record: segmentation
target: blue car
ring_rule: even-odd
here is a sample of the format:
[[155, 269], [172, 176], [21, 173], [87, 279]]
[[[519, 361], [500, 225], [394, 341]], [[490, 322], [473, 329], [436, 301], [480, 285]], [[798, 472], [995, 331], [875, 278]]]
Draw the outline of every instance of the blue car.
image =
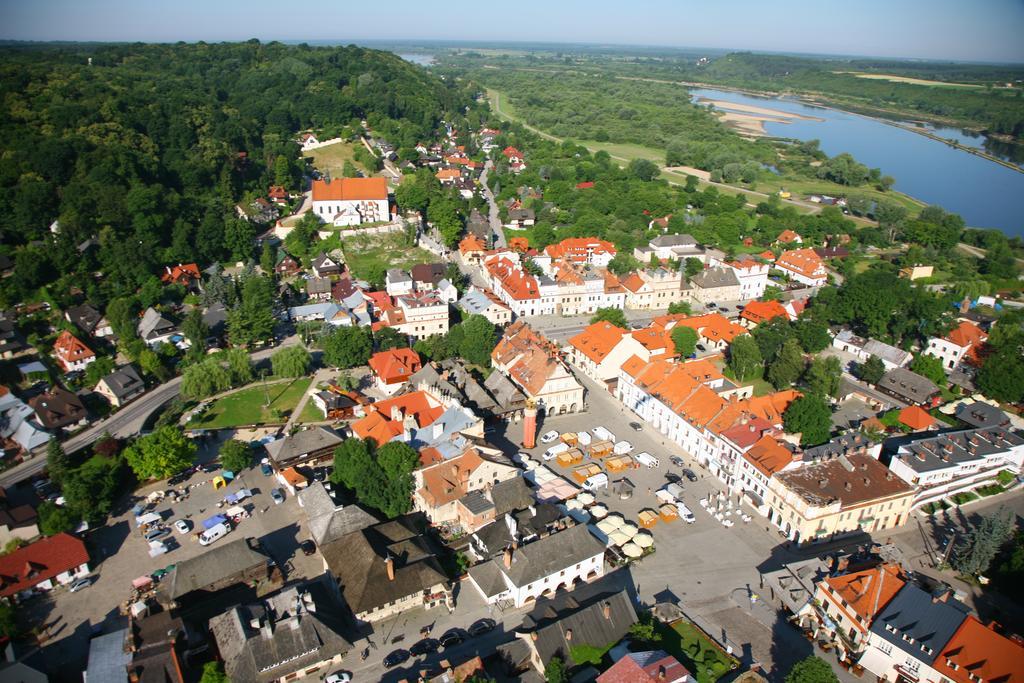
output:
[[272, 475], [272, 469], [268, 463], [261, 463], [260, 469], [263, 475], [268, 476]]

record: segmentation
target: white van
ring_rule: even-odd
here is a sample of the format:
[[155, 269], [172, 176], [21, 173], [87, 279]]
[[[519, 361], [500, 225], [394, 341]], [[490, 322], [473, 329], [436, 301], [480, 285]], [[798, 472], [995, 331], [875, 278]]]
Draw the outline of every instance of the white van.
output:
[[649, 453], [647, 452], [642, 452], [633, 458], [639, 463], [649, 468], [655, 468], [659, 467], [659, 460]]
[[550, 461], [562, 453], [570, 450], [570, 445], [563, 443], [559, 443], [545, 451], [542, 457], [546, 461]]
[[583, 482], [582, 487], [588, 491], [595, 491], [602, 488], [607, 488], [609, 481], [607, 473], [598, 473], [588, 478]]
[[695, 522], [695, 518], [691, 510], [682, 502], [677, 502], [676, 505], [678, 516], [683, 519], [686, 523], [691, 524]]
[[613, 443], [616, 441], [616, 436], [611, 432], [602, 426], [598, 426], [592, 430], [593, 435], [599, 440], [609, 441]]
[[577, 433], [578, 442], [579, 446], [586, 447], [590, 446], [592, 442], [592, 438], [590, 434], [585, 431], [581, 431]]
[[200, 535], [199, 540], [200, 544], [204, 546], [209, 545], [226, 535], [230, 530], [228, 526], [224, 523], [220, 523], [206, 530]]

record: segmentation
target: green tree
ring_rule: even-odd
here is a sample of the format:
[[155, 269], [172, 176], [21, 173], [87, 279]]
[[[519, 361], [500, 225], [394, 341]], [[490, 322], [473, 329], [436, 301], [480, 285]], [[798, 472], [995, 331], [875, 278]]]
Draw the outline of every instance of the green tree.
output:
[[195, 443], [186, 437], [180, 428], [168, 425], [159, 428], [151, 434], [139, 438], [124, 450], [124, 458], [140, 480], [157, 479], [164, 479], [177, 473], [192, 465], [197, 448]]
[[420, 465], [417, 451], [407, 444], [399, 441], [392, 441], [380, 447], [376, 454], [377, 463], [384, 476], [384, 486], [381, 497], [375, 507], [392, 519], [406, 513], [412, 508], [412, 496], [414, 483], [412, 472]]
[[653, 162], [647, 159], [637, 158], [628, 163], [627, 171], [630, 175], [643, 181], [652, 181], [660, 175], [660, 168]]
[[781, 301], [783, 293], [782, 289], [774, 285], [770, 285], [765, 288], [764, 294], [761, 296], [761, 300], [766, 301]]
[[198, 400], [230, 389], [232, 385], [230, 373], [216, 358], [210, 358], [201, 362], [188, 366], [183, 373], [180, 392], [183, 396], [190, 399]]
[[785, 678], [785, 683], [838, 683], [838, 678], [828, 663], [817, 656], [811, 655], [796, 663]]
[[252, 465], [253, 459], [253, 451], [251, 446], [247, 443], [233, 439], [230, 439], [221, 446], [219, 453], [219, 458], [222, 465], [225, 470], [236, 474]]
[[279, 377], [288, 377], [295, 378], [305, 376], [309, 371], [312, 362], [312, 358], [308, 350], [299, 345], [282, 348], [275, 352], [271, 359], [273, 374]]
[[872, 354], [865, 362], [858, 365], [857, 370], [857, 374], [858, 378], [871, 384], [877, 384], [886, 372], [886, 368], [882, 359]]
[[793, 325], [798, 341], [805, 352], [810, 353], [816, 353], [826, 348], [831, 344], [832, 338], [826, 323], [810, 318], [802, 318]]
[[816, 357], [807, 369], [805, 380], [810, 390], [818, 395], [836, 397], [838, 393], [842, 374], [841, 360], [834, 356]]
[[373, 333], [373, 342], [377, 351], [382, 351], [399, 348], [407, 348], [409, 344], [408, 336], [403, 334], [396, 329], [391, 327], [383, 327]]
[[283, 155], [276, 156], [274, 164], [274, 178], [275, 184], [285, 187], [288, 187], [291, 183], [291, 170], [288, 158]]
[[128, 298], [115, 298], [108, 303], [105, 314], [112, 330], [122, 343], [126, 343], [131, 340], [137, 338], [137, 329], [138, 319], [136, 313], [138, 309], [135, 300]]
[[798, 342], [794, 337], [785, 341], [775, 359], [768, 367], [766, 377], [776, 389], [780, 390], [791, 385], [800, 377], [804, 370], [804, 359]]
[[1012, 512], [1001, 506], [995, 513], [983, 515], [978, 523], [969, 529], [963, 541], [955, 547], [951, 560], [952, 567], [962, 574], [975, 577], [985, 573], [1003, 545], [1013, 534], [1015, 527], [1015, 520]]
[[256, 232], [254, 226], [250, 221], [240, 218], [230, 218], [225, 223], [225, 246], [229, 251], [234, 261], [247, 262], [252, 256], [253, 248]]
[[676, 351], [681, 357], [686, 358], [694, 354], [696, 345], [698, 341], [698, 333], [693, 329], [684, 325], [676, 325], [671, 332], [671, 337]]
[[618, 276], [622, 276], [637, 270], [641, 267], [638, 260], [629, 253], [624, 251], [619, 251], [609, 262], [607, 268], [609, 271]]
[[462, 334], [462, 338], [459, 344], [459, 354], [468, 362], [489, 369], [491, 361], [491, 353], [497, 344], [498, 338], [497, 328], [485, 316], [475, 313], [458, 325]]
[[269, 241], [270, 240], [265, 240], [262, 247], [260, 259], [260, 267], [264, 274], [269, 276], [275, 272], [275, 255], [274, 250]]
[[200, 683], [231, 683], [223, 668], [223, 663], [216, 661], [212, 661], [204, 663]]
[[197, 307], [193, 307], [186, 315], [182, 325], [182, 332], [191, 345], [191, 349], [200, 356], [206, 347], [206, 341], [209, 336], [209, 328], [203, 319], [203, 312]]
[[15, 606], [9, 603], [0, 603], [0, 636], [10, 638], [19, 635], [19, 631]]
[[910, 370], [929, 379], [941, 388], [948, 384], [942, 362], [939, 358], [929, 355], [920, 353], [915, 355], [910, 365]]
[[753, 379], [762, 373], [763, 361], [760, 351], [754, 338], [749, 335], [742, 335], [735, 338], [728, 348], [729, 366], [737, 380], [744, 381]]
[[831, 433], [831, 410], [823, 397], [813, 394], [808, 394], [800, 397], [793, 401], [783, 414], [785, 432], [801, 434], [801, 445], [808, 446], [817, 445], [828, 441]]
[[322, 339], [323, 363], [329, 367], [349, 368], [366, 365], [372, 352], [372, 338], [369, 329], [364, 327], [347, 327], [341, 326]]
[[690, 315], [692, 312], [691, 304], [687, 301], [678, 301], [670, 304], [668, 308], [668, 314], [677, 314]]
[[1024, 400], [1024, 351], [1019, 347], [1008, 346], [998, 349], [986, 358], [976, 377], [976, 383], [979, 390], [987, 397], [1010, 403], [1019, 403]]
[[95, 361], [86, 366], [84, 382], [86, 386], [93, 387], [103, 378], [113, 372], [116, 369], [115, 360], [108, 356], [98, 356]]
[[635, 642], [644, 644], [646, 646], [652, 647], [658, 644], [661, 640], [661, 635], [658, 633], [654, 619], [650, 612], [644, 612], [640, 616], [638, 621], [629, 628], [629, 638]]
[[52, 536], [59, 533], [73, 531], [78, 525], [81, 519], [70, 508], [58, 506], [51, 502], [45, 501], [38, 506], [37, 513], [40, 532], [45, 536]]
[[699, 273], [704, 269], [704, 264], [702, 260], [694, 257], [688, 257], [685, 261], [685, 274], [688, 279], [693, 277]]
[[544, 675], [546, 683], [568, 683], [570, 677], [564, 660], [559, 655], [553, 655], [545, 667]]
[[69, 459], [62, 447], [59, 441], [56, 437], [51, 436], [47, 446], [47, 452], [46, 463], [47, 471], [51, 479], [59, 485], [66, 475], [70, 467]]
[[628, 330], [629, 326], [628, 322], [622, 309], [611, 307], [598, 308], [595, 314], [590, 320], [591, 324], [599, 322], [608, 322], [617, 327]]
[[77, 468], [69, 472], [62, 484], [66, 505], [73, 513], [93, 524], [100, 523], [109, 514], [114, 500], [122, 494], [123, 462], [121, 458], [92, 457]]

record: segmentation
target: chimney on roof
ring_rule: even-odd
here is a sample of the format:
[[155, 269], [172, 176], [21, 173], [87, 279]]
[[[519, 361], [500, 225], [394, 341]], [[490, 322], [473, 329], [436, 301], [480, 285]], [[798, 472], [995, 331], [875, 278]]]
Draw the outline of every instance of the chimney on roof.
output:
[[848, 481], [844, 483], [844, 487], [847, 492], [848, 490], [848, 492], [852, 490], [852, 484]]
[[573, 634], [571, 627], [570, 629], [567, 629], [565, 633], [565, 637], [566, 641], [571, 642]]
[[665, 665], [659, 665], [658, 671], [658, 675], [657, 677], [659, 681], [664, 681], [667, 676], [667, 670]]
[[395, 422], [399, 422], [403, 421], [404, 417], [404, 411], [401, 407], [397, 405], [392, 405], [390, 415], [391, 420]]
[[610, 602], [606, 601], [603, 605], [602, 609], [603, 615], [606, 620], [610, 620], [611, 616]]
[[513, 549], [510, 545], [504, 552], [504, 565], [506, 569], [510, 569], [512, 564]]
[[395, 581], [395, 576], [394, 559], [390, 554], [386, 557], [385, 562], [388, 578], [389, 581]]
[[825, 478], [820, 478], [818, 484], [819, 482], [819, 487], [822, 489], [826, 488], [828, 484], [828, 480]]
[[932, 603], [944, 603], [948, 602], [949, 595], [952, 591], [947, 588], [941, 589], [932, 596]]

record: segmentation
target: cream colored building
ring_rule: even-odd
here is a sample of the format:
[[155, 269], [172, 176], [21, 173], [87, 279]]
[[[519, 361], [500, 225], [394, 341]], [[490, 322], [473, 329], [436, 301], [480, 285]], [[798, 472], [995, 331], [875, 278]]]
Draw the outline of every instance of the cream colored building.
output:
[[389, 326], [395, 327], [399, 332], [418, 339], [422, 339], [435, 334], [446, 334], [449, 329], [449, 305], [432, 293], [419, 293], [395, 297], [396, 308], [388, 313], [384, 318], [389, 322]]
[[872, 533], [901, 526], [906, 522], [914, 499], [914, 489], [878, 461], [867, 454], [854, 453], [803, 465], [796, 469], [777, 473], [770, 479], [765, 501], [768, 508], [768, 518], [792, 540], [801, 543], [830, 540], [834, 537], [856, 532]]
[[563, 360], [556, 345], [535, 331], [525, 321], [519, 320], [508, 327], [491, 355], [494, 368], [509, 377], [537, 407], [541, 408], [549, 415], [577, 412], [584, 409], [584, 388], [575, 378]]
[[929, 265], [922, 265], [918, 264], [916, 265], [904, 267], [899, 270], [899, 276], [913, 281], [914, 280], [932, 277], [934, 270], [933, 266]]
[[629, 275], [622, 280], [622, 284], [625, 289], [625, 307], [631, 309], [645, 310], [658, 309], [667, 309], [671, 304], [688, 299], [689, 291], [684, 282], [684, 277], [682, 271], [674, 271], [670, 269], [659, 268], [652, 270], [643, 270]]
[[734, 270], [728, 267], [717, 267], [703, 270], [690, 280], [690, 296], [693, 300], [705, 305], [712, 302], [735, 301], [741, 299], [741, 284]]

